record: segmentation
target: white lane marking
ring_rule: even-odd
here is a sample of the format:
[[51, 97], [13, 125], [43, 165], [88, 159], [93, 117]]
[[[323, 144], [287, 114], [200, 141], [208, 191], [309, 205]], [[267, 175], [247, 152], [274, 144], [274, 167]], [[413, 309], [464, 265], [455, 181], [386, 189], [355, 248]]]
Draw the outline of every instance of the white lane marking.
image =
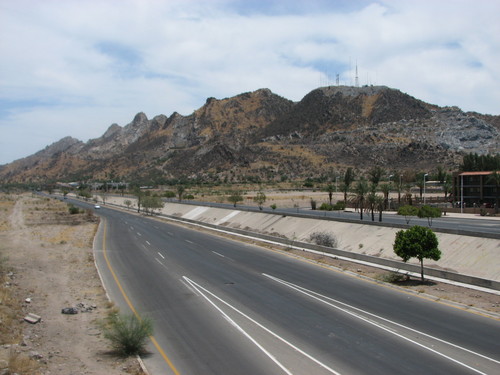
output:
[[233, 310], [262, 329], [270, 334], [290, 347], [296, 351], [300, 353], [309, 359], [333, 374], [340, 375], [340, 373], [332, 369], [318, 360], [286, 340], [258, 322], [222, 299], [185, 276], [182, 277], [193, 286], [205, 299], [209, 300], [210, 303], [215, 306], [201, 291], [202, 290], [209, 294], [219, 301]]
[[193, 244], [195, 243], [189, 240], [185, 240], [185, 242], [187, 242], [191, 244]]
[[167, 234], [171, 235], [169, 236], [173, 236], [175, 235], [171, 232], [167, 232]]
[[203, 288], [188, 278], [184, 276], [182, 277], [203, 297], [217, 310], [218, 310], [225, 319], [246, 337], [255, 345], [266, 355], [279, 367], [288, 375], [294, 375], [270, 353], [251, 336], [240, 326], [233, 320], [221, 309], [203, 293], [200, 289], [202, 289], [211, 294], [211, 293], [207, 291]]
[[321, 302], [355, 317], [399, 337], [432, 352], [469, 369], [480, 374], [486, 375], [486, 374], [478, 370], [433, 349], [408, 338], [385, 326], [353, 312], [335, 305], [327, 301], [328, 300], [332, 301], [384, 321], [443, 343], [472, 354], [497, 363], [500, 363], [500, 362], [496, 360], [465, 348], [430, 335], [425, 333], [390, 320], [377, 315], [323, 295], [319, 293], [312, 291], [294, 284], [266, 274], [262, 275], [306, 295]]
[[159, 227], [158, 226], [154, 226], [155, 229], [159, 229]]
[[159, 255], [163, 258], [161, 259], [165, 259], [165, 257], [159, 252], [158, 251], [158, 255]]
[[134, 227], [132, 226], [129, 227], [131, 228], [129, 229], [134, 230]]
[[137, 233], [138, 236], [142, 236], [142, 234], [138, 232]]
[[151, 243], [150, 242], [146, 240], [145, 242], [150, 246], [151, 246]]
[[213, 251], [211, 252], [221, 257], [225, 258], [225, 256], [215, 251]]
[[155, 260], [161, 265], [166, 268], [167, 268], [159, 259], [155, 257]]

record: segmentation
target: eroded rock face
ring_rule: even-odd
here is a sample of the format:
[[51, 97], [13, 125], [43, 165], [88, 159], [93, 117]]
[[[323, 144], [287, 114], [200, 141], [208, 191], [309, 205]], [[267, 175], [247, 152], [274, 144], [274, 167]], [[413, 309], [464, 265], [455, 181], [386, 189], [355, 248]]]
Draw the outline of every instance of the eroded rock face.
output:
[[382, 86], [356, 87], [329, 86], [310, 91], [301, 101], [295, 103], [263, 89], [223, 99], [209, 98], [203, 106], [187, 117], [175, 112], [169, 118], [161, 114], [149, 120], [144, 113], [138, 113], [130, 124], [123, 127], [112, 124], [101, 137], [84, 143], [70, 137], [66, 137], [34, 155], [0, 167], [0, 178], [7, 182], [40, 181], [54, 179], [100, 178], [111, 174], [125, 179], [133, 177], [158, 176], [165, 178], [184, 176], [235, 179], [244, 175], [268, 179], [285, 175], [292, 178], [307, 177], [347, 166], [368, 169], [376, 165], [394, 169], [429, 169], [439, 165], [452, 169], [461, 161], [463, 153], [474, 152], [480, 154], [500, 152], [500, 116], [466, 113], [455, 107], [441, 108], [421, 101], [399, 91]]

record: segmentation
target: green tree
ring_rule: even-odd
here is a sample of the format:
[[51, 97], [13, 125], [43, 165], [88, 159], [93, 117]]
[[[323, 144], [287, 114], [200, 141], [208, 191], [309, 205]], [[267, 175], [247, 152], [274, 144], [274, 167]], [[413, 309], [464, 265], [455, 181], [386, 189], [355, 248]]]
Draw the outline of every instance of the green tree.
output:
[[352, 167], [349, 167], [346, 171], [343, 178], [342, 190], [344, 194], [344, 202], [347, 202], [347, 194], [349, 190], [351, 185], [354, 181], [355, 176], [354, 171]]
[[410, 205], [406, 205], [399, 207], [397, 213], [399, 215], [405, 216], [406, 224], [410, 224], [409, 223], [411, 219], [411, 216], [417, 216], [419, 211], [417, 207]]
[[133, 191], [133, 195], [137, 198], [137, 211], [139, 214], [142, 205], [142, 201], [145, 196], [144, 192], [138, 187], [135, 187]]
[[369, 187], [367, 181], [363, 178], [361, 178], [356, 186], [354, 190], [355, 196], [356, 201], [360, 210], [360, 220], [363, 220], [363, 211], [365, 207], [365, 202], [366, 196], [369, 191]]
[[428, 205], [424, 205], [419, 209], [417, 214], [419, 218], [427, 218], [429, 227], [431, 227], [433, 218], [437, 218], [441, 217], [442, 214], [440, 209], [436, 207], [432, 207]]
[[490, 183], [495, 185], [496, 194], [495, 195], [495, 213], [498, 213], [499, 211], [500, 190], [500, 173], [496, 170], [495, 170], [488, 176], [487, 183]]
[[146, 213], [148, 213], [152, 215], [154, 214], [155, 210], [159, 210], [163, 208], [164, 207], [164, 203], [160, 197], [154, 196], [147, 196], [143, 197], [142, 205]]
[[420, 261], [421, 269], [421, 282], [424, 283], [424, 274], [423, 259], [426, 258], [438, 261], [441, 256], [441, 252], [438, 247], [438, 240], [434, 232], [429, 228], [418, 226], [414, 226], [406, 230], [401, 230], [396, 233], [395, 241], [393, 246], [394, 252], [406, 262], [412, 258], [416, 258]]
[[127, 199], [127, 200], [124, 201], [124, 203], [127, 207], [128, 210], [132, 204], [132, 201]]
[[264, 204], [266, 200], [266, 196], [264, 192], [261, 190], [260, 190], [253, 199], [255, 203], [257, 203], [258, 206], [261, 211], [263, 208], [263, 204]]
[[242, 195], [238, 192], [234, 192], [228, 197], [228, 200], [231, 204], [232, 202], [235, 208], [237, 204], [238, 203], [244, 201]]

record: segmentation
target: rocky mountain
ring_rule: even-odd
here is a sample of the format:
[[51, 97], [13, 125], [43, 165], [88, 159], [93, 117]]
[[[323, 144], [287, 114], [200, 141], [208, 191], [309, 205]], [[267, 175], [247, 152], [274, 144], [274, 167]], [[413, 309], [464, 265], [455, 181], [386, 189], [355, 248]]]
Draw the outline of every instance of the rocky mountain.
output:
[[461, 162], [464, 153], [500, 153], [500, 117], [462, 111], [455, 107], [442, 108], [419, 100], [398, 90], [382, 86], [351, 87], [332, 86], [315, 89], [298, 102], [293, 102], [263, 89], [223, 99], [209, 98], [203, 106], [187, 117], [174, 112], [169, 118], [161, 114], [149, 120], [144, 113], [137, 114], [131, 123], [123, 127], [113, 123], [101, 137], [84, 143], [68, 136], [31, 156], [0, 167], [0, 179], [4, 182], [34, 182], [104, 179], [138, 180], [156, 182], [183, 177], [204, 179], [237, 181], [245, 178], [260, 179], [296, 179], [336, 173], [349, 166], [364, 170], [377, 166], [393, 171], [409, 169], [434, 170], [438, 164], [452, 170]]

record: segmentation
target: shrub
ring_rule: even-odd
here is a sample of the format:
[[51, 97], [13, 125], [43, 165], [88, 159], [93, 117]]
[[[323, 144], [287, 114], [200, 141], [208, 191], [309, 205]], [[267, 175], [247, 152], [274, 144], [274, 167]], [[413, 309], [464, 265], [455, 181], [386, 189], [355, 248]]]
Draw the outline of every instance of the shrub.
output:
[[74, 214], [79, 214], [80, 212], [79, 208], [72, 205], [69, 205], [68, 208], [69, 213], [73, 215]]
[[309, 239], [311, 242], [321, 246], [332, 247], [337, 247], [338, 245], [338, 241], [336, 237], [332, 234], [325, 232], [315, 232], [310, 235]]
[[319, 206], [319, 210], [330, 211], [333, 209], [333, 206], [328, 203], [322, 203], [320, 207]]
[[345, 210], [346, 206], [345, 202], [343, 201], [339, 201], [333, 206], [333, 210], [343, 210], [341, 211]]
[[110, 341], [113, 348], [120, 354], [124, 356], [138, 355], [139, 354], [144, 353], [147, 339], [153, 332], [152, 320], [147, 318], [139, 320], [134, 314], [126, 315], [112, 314], [108, 319], [107, 325], [104, 328], [104, 337]]
[[164, 196], [164, 197], [169, 198], [175, 198], [176, 196], [176, 194], [174, 192], [170, 191], [165, 191]]

